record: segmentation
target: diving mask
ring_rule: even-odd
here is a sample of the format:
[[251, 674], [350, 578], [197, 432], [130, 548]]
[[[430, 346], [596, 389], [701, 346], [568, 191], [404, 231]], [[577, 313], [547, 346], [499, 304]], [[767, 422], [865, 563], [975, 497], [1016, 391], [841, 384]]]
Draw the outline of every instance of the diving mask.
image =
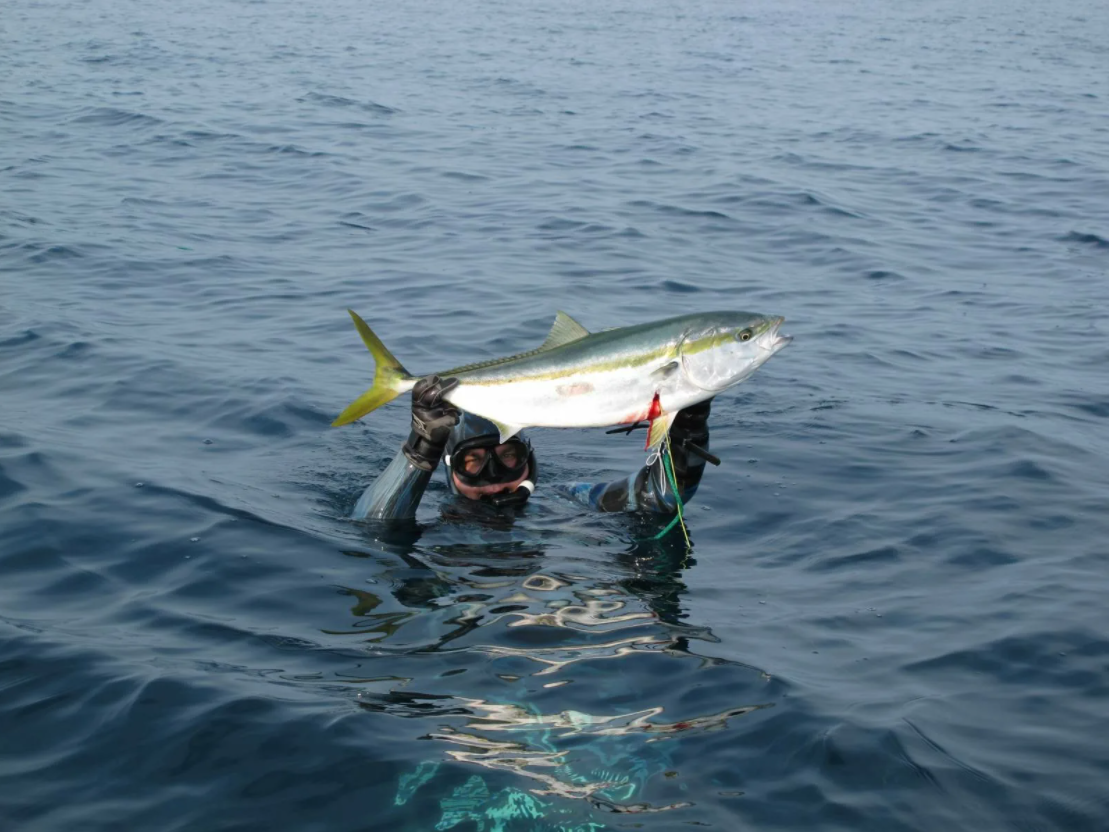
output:
[[497, 437], [480, 437], [464, 443], [446, 458], [445, 462], [460, 482], [466, 485], [476, 487], [513, 482], [523, 476], [527, 470], [530, 448], [522, 441], [514, 438], [504, 443], [497, 443]]

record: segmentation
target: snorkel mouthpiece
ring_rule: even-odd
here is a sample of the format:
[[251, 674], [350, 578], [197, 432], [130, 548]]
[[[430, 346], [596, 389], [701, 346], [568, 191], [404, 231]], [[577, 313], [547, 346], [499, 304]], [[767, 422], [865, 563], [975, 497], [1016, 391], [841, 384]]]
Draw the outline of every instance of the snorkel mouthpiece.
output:
[[534, 490], [534, 483], [529, 480], [524, 480], [516, 489], [510, 492], [501, 492], [483, 496], [481, 501], [488, 502], [497, 508], [501, 508], [511, 506], [521, 506], [526, 503]]

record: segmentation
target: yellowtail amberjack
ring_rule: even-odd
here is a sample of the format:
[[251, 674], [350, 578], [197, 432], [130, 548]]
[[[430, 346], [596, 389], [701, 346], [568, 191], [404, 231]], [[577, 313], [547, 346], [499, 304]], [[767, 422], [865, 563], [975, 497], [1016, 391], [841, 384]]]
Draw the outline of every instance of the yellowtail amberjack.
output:
[[[602, 427], [650, 420], [648, 449], [661, 443], [678, 411], [714, 396], [746, 379], [760, 366], [793, 339], [778, 332], [785, 318], [745, 312], [717, 312], [685, 315], [658, 321], [591, 333], [563, 312], [558, 313], [546, 341], [537, 349], [511, 356], [465, 365], [436, 373], [443, 378], [457, 378], [459, 383], [444, 397], [456, 407], [487, 418], [499, 427], [502, 442], [526, 427]], [[372, 387], [349, 405], [332, 424], [337, 426], [353, 422], [412, 388], [421, 376], [409, 374], [356, 312], [348, 310], [377, 365]]]

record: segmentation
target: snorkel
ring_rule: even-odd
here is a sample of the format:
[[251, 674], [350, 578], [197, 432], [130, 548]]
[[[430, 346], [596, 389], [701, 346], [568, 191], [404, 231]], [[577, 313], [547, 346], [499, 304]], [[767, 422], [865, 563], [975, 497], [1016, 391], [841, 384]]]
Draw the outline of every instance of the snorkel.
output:
[[501, 492], [482, 496], [481, 501], [491, 503], [495, 508], [516, 507], [522, 506], [527, 502], [534, 490], [534, 483], [529, 480], [525, 480], [513, 490]]

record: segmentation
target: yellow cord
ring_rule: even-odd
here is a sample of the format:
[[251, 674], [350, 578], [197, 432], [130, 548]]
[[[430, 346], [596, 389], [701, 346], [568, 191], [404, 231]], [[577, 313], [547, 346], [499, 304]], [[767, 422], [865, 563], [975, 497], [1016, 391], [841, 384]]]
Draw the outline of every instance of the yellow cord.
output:
[[665, 434], [666, 450], [666, 459], [663, 466], [669, 480], [674, 496], [677, 513], [677, 518], [680, 525], [686, 542], [687, 548], [691, 548], [691, 542], [684, 519], [684, 514], [683, 507], [673, 468], [672, 453], [669, 432]]

